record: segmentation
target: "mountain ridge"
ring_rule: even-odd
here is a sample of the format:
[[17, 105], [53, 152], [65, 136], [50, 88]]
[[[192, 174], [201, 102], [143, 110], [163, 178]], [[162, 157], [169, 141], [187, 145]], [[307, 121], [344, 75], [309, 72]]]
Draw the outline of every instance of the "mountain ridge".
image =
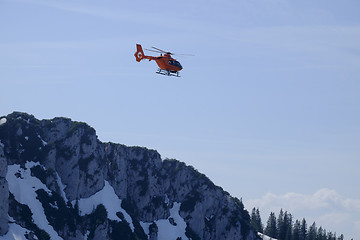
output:
[[[142, 147], [131, 147], [110, 142], [104, 143], [97, 138], [95, 130], [86, 123], [73, 121], [68, 118], [59, 117], [48, 120], [39, 120], [27, 113], [15, 112], [0, 118], [0, 197], [1, 206], [0, 211], [0, 235], [7, 234], [10, 224], [17, 224], [39, 239], [45, 239], [51, 230], [46, 231], [34, 222], [34, 214], [35, 210], [23, 203], [21, 195], [15, 188], [13, 182], [22, 182], [21, 178], [26, 178], [29, 183], [33, 183], [34, 202], [38, 201], [51, 229], [62, 239], [167, 239], [170, 229], [178, 232], [177, 239], [258, 239], [257, 235], [251, 227], [249, 214], [240, 200], [232, 197], [220, 187], [216, 186], [211, 180], [191, 167], [174, 159], [161, 159], [161, 155], [156, 151]], [[105, 201], [110, 195], [114, 197], [112, 202], [119, 202], [114, 206]], [[93, 197], [107, 191], [103, 197]], [[85, 199], [93, 199], [84, 205]], [[15, 171], [10, 174], [8, 169]], [[112, 212], [115, 207], [118, 211]], [[9, 220], [15, 223], [8, 224]], [[184, 228], [180, 231], [180, 225]]]

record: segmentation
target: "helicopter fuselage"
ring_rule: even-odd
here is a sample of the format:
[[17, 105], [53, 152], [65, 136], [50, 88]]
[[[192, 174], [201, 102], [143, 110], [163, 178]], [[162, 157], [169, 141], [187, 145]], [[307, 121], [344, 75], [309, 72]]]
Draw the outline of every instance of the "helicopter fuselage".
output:
[[[164, 56], [160, 56], [155, 59], [156, 62], [160, 69], [167, 70], [171, 72], [177, 72], [183, 69], [181, 65], [177, 60], [173, 58], [169, 55], [168, 54], [164, 54]], [[149, 59], [150, 62], [153, 59]]]

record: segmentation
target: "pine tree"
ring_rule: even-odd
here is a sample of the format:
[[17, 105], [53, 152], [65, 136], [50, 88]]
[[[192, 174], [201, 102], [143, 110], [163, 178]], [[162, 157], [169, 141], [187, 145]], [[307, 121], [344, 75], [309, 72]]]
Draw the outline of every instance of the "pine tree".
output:
[[263, 233], [263, 226], [260, 214], [259, 208], [257, 208], [256, 213], [257, 220], [259, 227], [260, 231], [259, 232]]
[[265, 234], [266, 235], [270, 237], [275, 238], [277, 237], [277, 230], [276, 225], [277, 225], [275, 213], [271, 212], [269, 217], [267, 221], [267, 225], [264, 232]]
[[299, 240], [306, 240], [307, 236], [307, 224], [305, 219], [303, 217], [300, 228]]
[[333, 232], [329, 232], [328, 231], [326, 240], [336, 240], [336, 234], [331, 233]]
[[277, 230], [278, 234], [277, 238], [280, 240], [291, 240], [292, 231], [292, 215], [287, 212], [288, 211], [283, 212], [283, 211], [281, 208], [277, 221]]
[[296, 220], [293, 226], [292, 231], [292, 236], [291, 240], [300, 240], [300, 227], [301, 229], [300, 221], [298, 220]]
[[252, 209], [251, 218], [251, 223], [254, 228], [257, 232], [263, 233], [263, 226], [261, 220], [259, 209], [252, 208], [254, 209]]
[[286, 225], [286, 231], [285, 240], [291, 240], [292, 238], [292, 226], [293, 222], [291, 221], [293, 221], [292, 216], [290, 213], [285, 212], [284, 221]]
[[315, 239], [320, 240], [326, 240], [326, 230], [324, 229], [320, 226], [318, 230], [317, 231], [317, 238]]
[[344, 237], [342, 233], [337, 239], [340, 240], [344, 240]]
[[317, 234], [317, 229], [315, 221], [310, 227], [308, 231], [307, 238], [305, 239], [310, 240], [316, 240]]
[[252, 210], [250, 217], [251, 224], [255, 229], [257, 232], [256, 225], [257, 225], [256, 222], [256, 210], [255, 206]]
[[282, 209], [281, 209], [277, 219], [277, 236], [276, 238], [280, 240], [284, 240], [285, 238], [286, 233], [284, 231], [284, 213]]

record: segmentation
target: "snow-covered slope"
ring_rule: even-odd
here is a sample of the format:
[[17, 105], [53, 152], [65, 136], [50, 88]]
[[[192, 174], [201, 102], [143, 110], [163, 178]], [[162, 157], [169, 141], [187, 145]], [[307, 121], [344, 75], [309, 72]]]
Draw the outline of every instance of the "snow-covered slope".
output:
[[[39, 179], [31, 175], [31, 169], [35, 166], [43, 167], [39, 163], [29, 162], [25, 162], [25, 169], [16, 164], [8, 166], [8, 170], [6, 178], [9, 184], [9, 190], [14, 196], [16, 201], [20, 203], [28, 206], [32, 214], [34, 223], [40, 228], [46, 231], [49, 235], [50, 239], [62, 239], [49, 223], [46, 218], [45, 212], [41, 203], [37, 198], [37, 190], [41, 189], [45, 190], [47, 194], [51, 195], [52, 193]], [[79, 215], [82, 216], [88, 215], [95, 211], [96, 207], [102, 204], [105, 208], [107, 212], [107, 219], [120, 222], [124, 221], [117, 215], [120, 211], [123, 215], [126, 222], [134, 233], [135, 229], [131, 217], [121, 206], [122, 201], [115, 193], [109, 182], [105, 181], [104, 188], [87, 198], [72, 201], [73, 208], [78, 203]], [[158, 227], [158, 240], [176, 239], [180, 237], [185, 240], [188, 239], [185, 235], [186, 224], [183, 218], [179, 215], [180, 207], [180, 203], [174, 203], [174, 205], [170, 210], [170, 215], [168, 219], [160, 219], [154, 222]], [[15, 220], [10, 217], [10, 227], [8, 233], [0, 239], [27, 239], [26, 237], [31, 231], [16, 224]], [[149, 228], [152, 223], [140, 222], [141, 225], [145, 231], [146, 235], [150, 236]], [[90, 231], [86, 231], [85, 239]], [[57, 208], [56, 204], [51, 207]]]
[[[120, 212], [124, 215], [125, 219], [130, 225], [133, 232], [134, 228], [130, 215], [121, 207], [122, 200], [118, 198], [110, 184], [105, 180], [105, 185], [103, 189], [93, 195], [89, 197], [78, 200], [79, 212], [80, 215], [83, 216], [87, 214], [91, 214], [95, 210], [97, 206], [101, 204], [105, 207], [107, 211], [107, 215], [108, 219], [116, 221], [122, 221], [117, 215], [118, 212]], [[76, 202], [75, 199], [72, 203], [73, 207]]]
[[38, 178], [31, 176], [31, 168], [40, 164], [32, 162], [25, 162], [25, 168], [21, 168], [20, 165], [15, 164], [8, 166], [8, 172], [6, 178], [9, 184], [9, 190], [14, 196], [16, 201], [29, 207], [32, 213], [34, 223], [40, 228], [46, 231], [50, 235], [51, 239], [57, 240], [61, 239], [58, 234], [49, 223], [47, 219], [43, 208], [41, 202], [37, 199], [37, 195], [36, 191], [40, 189], [44, 190], [51, 195], [51, 192]]
[[259, 232], [258, 235], [261, 239], [266, 240], [276, 240], [278, 239], [272, 238], [266, 235]]
[[15, 223], [14, 219], [10, 218], [9, 217], [10, 222], [9, 223], [9, 229], [5, 236], [0, 237], [0, 239], [5, 240], [24, 240], [29, 239], [28, 236], [31, 231], [22, 227], [19, 225]]
[[176, 160], [162, 159], [158, 152], [140, 147], [129, 147], [119, 144], [103, 143], [98, 140], [94, 129], [83, 123], [75, 122], [65, 118], [57, 118], [50, 120], [38, 120], [30, 115], [22, 113], [14, 113], [0, 118], [0, 199], [3, 203], [0, 207], [0, 239], [102, 239], [156, 239], [160, 240], [175, 239], [242, 239], [251, 240], [259, 238], [250, 226], [250, 218], [241, 201], [233, 197], [212, 183], [206, 176]]
[[[176, 239], [180, 237], [182, 239], [188, 239], [185, 234], [186, 230], [186, 223], [183, 218], [179, 215], [180, 209], [180, 203], [174, 203], [174, 205], [170, 210], [170, 216], [166, 219], [162, 219], [155, 221], [154, 222], [158, 228], [158, 240]], [[146, 234], [150, 236], [150, 232], [149, 230], [152, 223], [148, 223], [140, 222], [141, 226], [145, 229]]]

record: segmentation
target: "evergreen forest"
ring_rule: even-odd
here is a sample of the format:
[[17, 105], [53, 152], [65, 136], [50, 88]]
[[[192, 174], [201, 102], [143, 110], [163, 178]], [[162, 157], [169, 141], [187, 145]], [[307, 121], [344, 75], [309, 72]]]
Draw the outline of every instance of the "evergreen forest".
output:
[[317, 226], [314, 221], [309, 227], [305, 219], [299, 220], [294, 220], [291, 213], [285, 212], [281, 209], [277, 218], [274, 212], [271, 212], [265, 226], [263, 224], [260, 216], [260, 212], [258, 208], [253, 208], [251, 214], [251, 223], [255, 230], [272, 238], [280, 240], [343, 240], [344, 238], [343, 234], [337, 236], [336, 232], [327, 231], [323, 228]]

